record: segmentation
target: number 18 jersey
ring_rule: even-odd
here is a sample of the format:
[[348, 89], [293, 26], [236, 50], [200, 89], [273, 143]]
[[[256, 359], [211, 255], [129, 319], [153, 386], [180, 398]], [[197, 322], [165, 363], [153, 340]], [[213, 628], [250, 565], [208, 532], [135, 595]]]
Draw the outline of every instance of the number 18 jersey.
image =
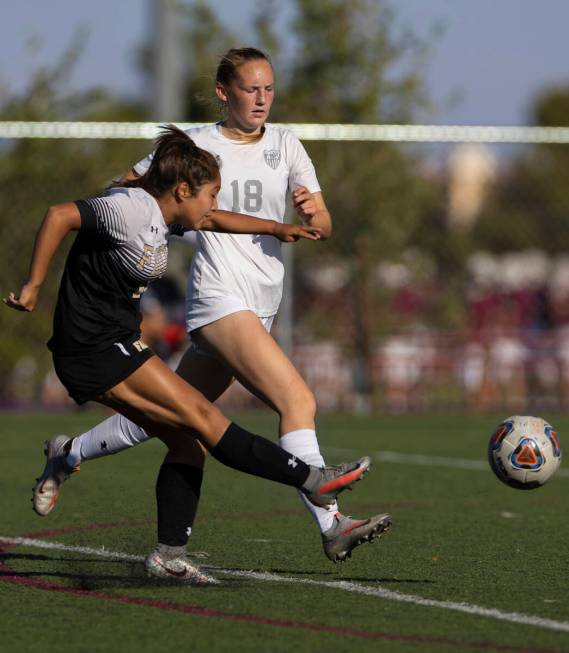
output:
[[[267, 124], [262, 138], [254, 143], [244, 143], [228, 139], [223, 135], [219, 123], [202, 127], [191, 129], [187, 132], [198, 146], [216, 155], [220, 159], [221, 189], [218, 198], [219, 209], [248, 214], [254, 217], [284, 222], [287, 194], [298, 185], [306, 186], [311, 193], [319, 192], [320, 188], [313, 165], [300, 141], [289, 129]], [[273, 236], [208, 232], [199, 232], [197, 238], [198, 248], [193, 258], [188, 285], [188, 331], [207, 323], [192, 315], [192, 304], [204, 300], [211, 302], [235, 299], [246, 308], [253, 311], [261, 318], [276, 314], [281, 299], [284, 273], [280, 241]], [[137, 174], [144, 174], [152, 157], [148, 157], [135, 166]]]

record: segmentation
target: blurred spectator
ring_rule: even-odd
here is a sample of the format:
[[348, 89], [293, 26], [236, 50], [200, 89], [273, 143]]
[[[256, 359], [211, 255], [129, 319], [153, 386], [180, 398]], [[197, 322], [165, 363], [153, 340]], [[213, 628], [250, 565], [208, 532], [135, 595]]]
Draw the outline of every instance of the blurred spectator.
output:
[[527, 394], [527, 387], [525, 369], [528, 352], [523, 342], [516, 336], [515, 332], [506, 332], [492, 339], [489, 345], [488, 365], [489, 365], [488, 381], [493, 396], [493, 407], [497, 409], [501, 407], [516, 412], [522, 410], [526, 404]]
[[563, 256], [557, 260], [554, 267], [547, 287], [551, 314], [551, 321], [553, 326], [562, 327], [569, 324], [569, 257]]
[[319, 410], [345, 410], [351, 408], [352, 382], [350, 363], [343, 355], [339, 347], [334, 342], [319, 342], [319, 343], [300, 345], [295, 350], [295, 356], [299, 370], [315, 395]]
[[141, 311], [143, 318], [141, 325], [141, 339], [158, 355], [162, 358], [166, 358], [169, 352], [168, 351], [164, 336], [168, 321], [166, 313], [162, 305], [156, 298], [143, 296], [141, 300]]
[[384, 400], [386, 408], [391, 412], [398, 413], [425, 407], [426, 398], [425, 393], [425, 384], [432, 380], [436, 357], [432, 339], [429, 333], [419, 331], [390, 337], [385, 340], [379, 351], [379, 378], [384, 390]]
[[52, 409], [73, 408], [77, 407], [76, 403], [70, 398], [67, 391], [57, 376], [54, 369], [51, 369], [43, 380], [41, 387], [41, 401], [44, 406]]
[[560, 396], [561, 409], [569, 409], [569, 323], [559, 329], [556, 334], [556, 338], [557, 354], [559, 366]]
[[11, 401], [24, 404], [33, 402], [36, 397], [36, 389], [38, 368], [37, 363], [33, 356], [29, 355], [24, 355], [14, 365], [10, 378], [8, 379], [7, 398]]
[[486, 409], [490, 403], [489, 388], [487, 380], [488, 367], [487, 362], [487, 353], [486, 349], [480, 342], [474, 341], [470, 341], [465, 344], [457, 359], [457, 369], [459, 382], [465, 393], [465, 397], [466, 405], [476, 411]]
[[154, 282], [142, 296], [140, 305], [143, 318], [141, 325], [141, 337], [144, 342], [171, 367], [175, 369], [181, 355], [188, 344], [184, 321], [185, 315], [185, 300], [176, 283], [165, 277]]

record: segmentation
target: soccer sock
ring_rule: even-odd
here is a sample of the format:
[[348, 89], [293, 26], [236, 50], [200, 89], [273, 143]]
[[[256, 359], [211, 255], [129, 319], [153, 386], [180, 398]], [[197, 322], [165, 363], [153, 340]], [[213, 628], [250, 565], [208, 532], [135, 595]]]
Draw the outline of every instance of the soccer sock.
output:
[[185, 547], [189, 539], [197, 510], [204, 470], [190, 465], [178, 463], [162, 463], [156, 482], [156, 492], [158, 527], [158, 543], [170, 547]]
[[291, 455], [268, 440], [246, 431], [232, 422], [216, 446], [212, 449], [211, 454], [220, 462], [239, 471], [295, 487], [299, 489], [303, 487], [311, 489], [319, 477], [318, 472], [302, 461]]
[[[280, 447], [286, 451], [296, 456], [308, 464], [318, 467], [323, 467], [325, 464], [320, 452], [318, 443], [316, 433], [313, 429], [301, 429], [284, 434], [280, 439], [279, 442]], [[301, 498], [319, 527], [321, 534], [329, 529], [333, 526], [335, 513], [338, 511], [338, 504], [335, 502], [327, 508], [316, 506], [310, 502], [302, 492], [298, 492]]]
[[108, 455], [114, 454], [151, 439], [149, 435], [143, 429], [121, 415], [117, 413], [79, 436], [73, 438], [70, 452], [66, 459], [67, 465], [74, 467], [85, 461]]
[[156, 551], [164, 558], [170, 560], [177, 558], [184, 557], [187, 553], [186, 546], [171, 546], [164, 544], [158, 543], [156, 547]]

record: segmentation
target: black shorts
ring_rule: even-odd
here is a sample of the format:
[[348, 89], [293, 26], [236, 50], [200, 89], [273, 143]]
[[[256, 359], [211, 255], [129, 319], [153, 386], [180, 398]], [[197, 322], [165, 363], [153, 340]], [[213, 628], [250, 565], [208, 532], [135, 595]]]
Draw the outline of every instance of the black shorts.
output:
[[136, 335], [122, 343], [116, 343], [105, 350], [84, 355], [65, 355], [53, 354], [53, 360], [56, 373], [72, 398], [79, 404], [95, 399], [100, 395], [126, 379], [154, 354]]

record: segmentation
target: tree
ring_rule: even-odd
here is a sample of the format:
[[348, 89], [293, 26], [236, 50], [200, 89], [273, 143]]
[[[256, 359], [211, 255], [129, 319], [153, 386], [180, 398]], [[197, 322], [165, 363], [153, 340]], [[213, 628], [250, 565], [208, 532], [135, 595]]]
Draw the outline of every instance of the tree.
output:
[[[148, 143], [134, 141], [55, 139], [22, 139], [4, 144], [0, 152], [0, 181], [3, 191], [0, 197], [0, 250], [3, 263], [2, 297], [10, 291], [18, 291], [27, 274], [32, 247], [32, 238], [48, 207], [53, 204], [98, 194], [115, 177], [126, 170], [148, 150]], [[67, 90], [67, 82], [74, 63], [81, 54], [80, 35], [73, 40], [60, 61], [52, 68], [39, 68], [21, 96], [8, 97], [0, 106], [0, 120], [142, 120], [145, 108], [134, 103], [116, 100], [103, 89], [94, 89], [81, 93], [72, 93]], [[51, 314], [55, 303], [58, 280], [57, 269], [61, 269], [65, 248], [59, 254], [43, 289], [40, 303], [35, 313], [26, 317], [5, 308], [0, 310], [0, 374], [6, 382], [16, 364], [32, 354], [38, 366], [38, 374], [31, 383], [36, 382], [50, 367], [50, 356], [45, 344], [51, 333]], [[5, 382], [0, 399], [9, 399], [9, 383]]]
[[[542, 144], [523, 148], [519, 155], [513, 158], [506, 172], [495, 189], [494, 194], [477, 225], [473, 235], [473, 243], [477, 247], [499, 252], [515, 249], [527, 249], [536, 248], [554, 254], [566, 253], [568, 245], [567, 231], [569, 204], [569, 194], [566, 189], [569, 176], [569, 147], [559, 144]], [[531, 111], [532, 121], [539, 126], [561, 127], [569, 125], [569, 87], [560, 87], [550, 89], [537, 96]]]
[[[330, 123], [403, 123], [411, 121], [417, 110], [427, 105], [421, 74], [428, 48], [408, 31], [400, 31], [392, 5], [384, 0], [355, 0], [349, 3], [338, 0], [297, 0], [294, 24], [294, 53], [278, 77], [279, 98], [272, 118], [277, 120]], [[419, 228], [429, 190], [418, 174], [418, 159], [399, 147], [386, 143], [307, 142], [306, 146], [315, 163], [334, 222], [334, 235], [325, 248], [345, 261], [351, 270], [350, 283], [354, 314], [353, 353], [359, 394], [364, 397], [374, 397], [371, 355], [373, 340], [381, 325], [379, 294], [375, 292], [373, 274], [376, 263], [384, 257], [397, 258], [413, 241]]]
[[188, 121], [197, 122], [207, 122], [220, 119], [220, 110], [214, 91], [214, 73], [220, 56], [230, 47], [239, 45], [236, 38], [218, 19], [215, 13], [204, 0], [199, 0], [193, 4], [182, 9], [182, 20], [187, 22], [185, 41], [191, 68], [186, 87], [186, 117]]

